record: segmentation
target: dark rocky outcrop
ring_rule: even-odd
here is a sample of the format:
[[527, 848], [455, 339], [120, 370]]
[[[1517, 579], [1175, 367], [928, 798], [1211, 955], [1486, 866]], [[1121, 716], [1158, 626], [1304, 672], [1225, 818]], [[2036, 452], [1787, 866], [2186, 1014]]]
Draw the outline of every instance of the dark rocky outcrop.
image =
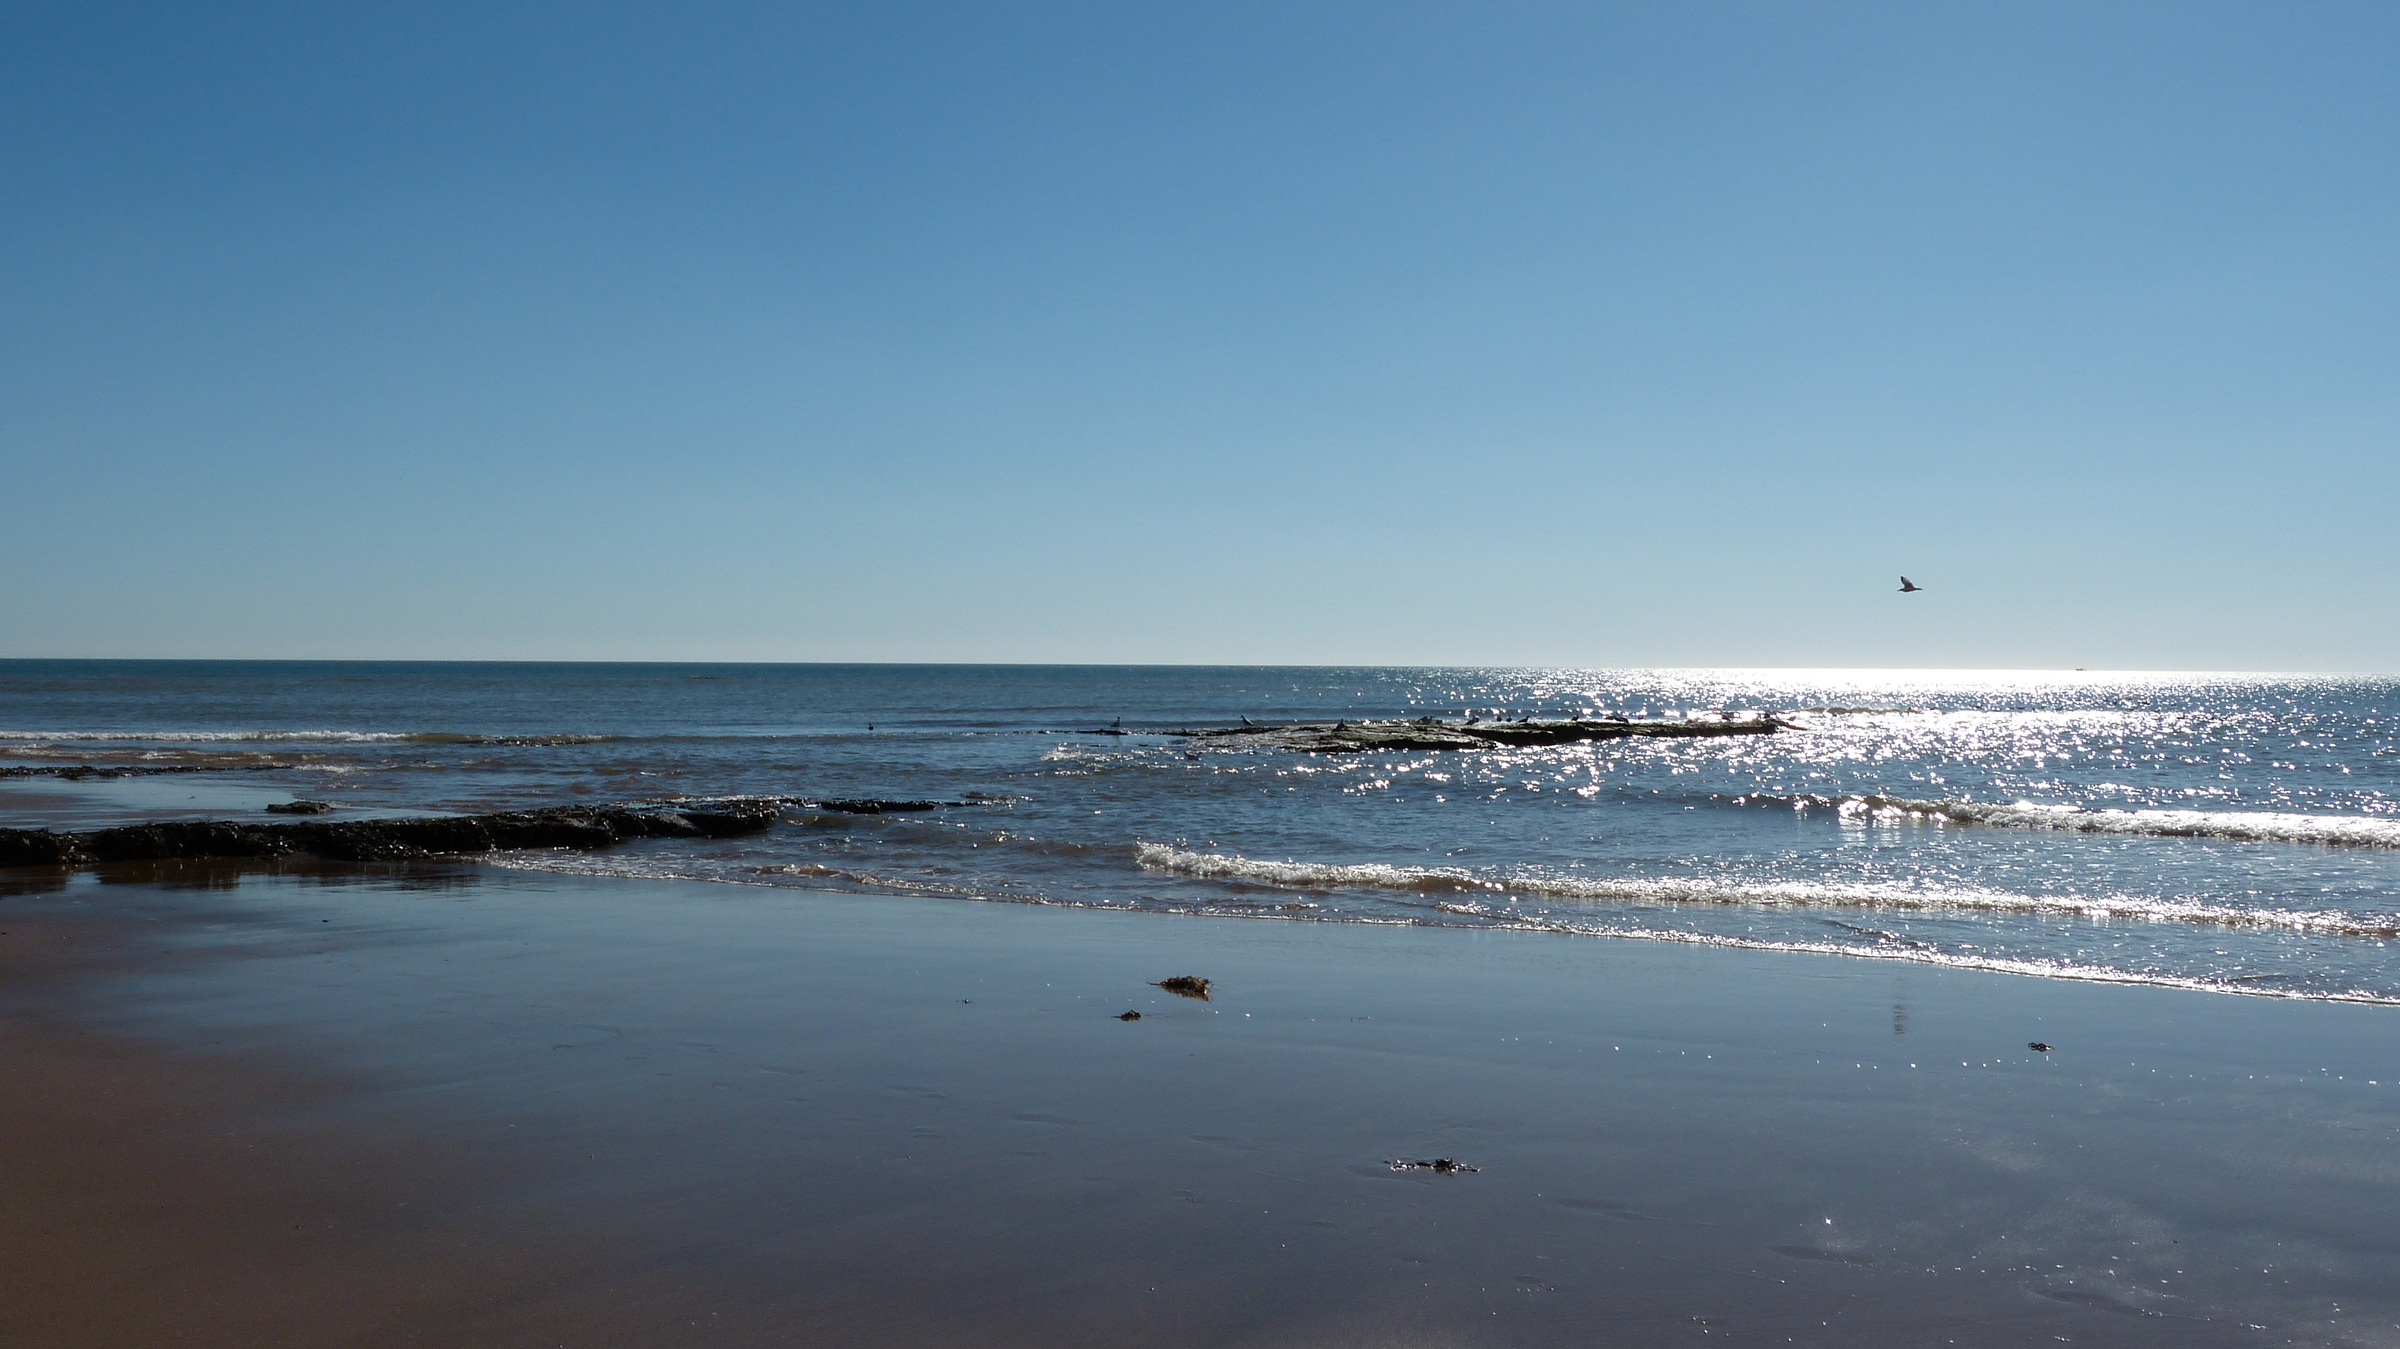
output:
[[[582, 806], [478, 815], [308, 822], [169, 821], [74, 833], [0, 828], [0, 867], [77, 866], [115, 862], [213, 858], [375, 861], [465, 855], [508, 849], [561, 848], [595, 850], [643, 838], [728, 838], [764, 831], [787, 809], [866, 815], [927, 813], [941, 809], [1006, 804], [1004, 797], [953, 801], [744, 797], [671, 805]], [[334, 807], [300, 800], [267, 807], [278, 813], [310, 813]]]
[[162, 822], [83, 832], [0, 829], [0, 867], [77, 866], [114, 862], [208, 858], [241, 859], [306, 858], [347, 861], [374, 861], [475, 854], [504, 849], [563, 848], [593, 850], [638, 838], [726, 838], [757, 832], [773, 825], [784, 802], [757, 800], [681, 808], [581, 807], [463, 816], [323, 822], [263, 823], [216, 821]]
[[264, 763], [143, 765], [0, 765], [0, 779], [46, 777], [71, 781], [102, 780], [156, 775], [240, 771], [266, 771], [284, 769], [292, 766], [281, 762]]
[[835, 813], [863, 815], [926, 813], [950, 807], [962, 807], [981, 803], [966, 801], [957, 801], [862, 799], [828, 799], [824, 800], [800, 800], [792, 803], [807, 809]]
[[289, 802], [271, 803], [264, 808], [268, 813], [298, 815], [314, 815], [330, 813], [337, 809], [335, 805], [326, 802], [310, 800], [294, 800]]
[[1429, 717], [1411, 721], [1367, 721], [1179, 730], [1167, 732], [1214, 748], [1246, 750], [1285, 750], [1324, 753], [1433, 750], [1480, 750], [1497, 745], [1530, 746], [1635, 738], [1699, 738], [1770, 734], [1790, 727], [1770, 714], [1733, 719], [1666, 721], [1598, 720], [1444, 721]]

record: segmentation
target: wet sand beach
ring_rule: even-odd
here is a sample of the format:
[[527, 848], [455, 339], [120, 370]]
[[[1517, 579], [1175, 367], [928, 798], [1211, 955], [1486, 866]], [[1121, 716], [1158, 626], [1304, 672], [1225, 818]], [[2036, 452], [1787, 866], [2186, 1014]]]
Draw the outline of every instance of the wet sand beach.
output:
[[[27, 1344], [978, 1344], [1785, 1343], [2384, 1344], [2396, 1337], [2400, 1114], [2390, 1010], [2067, 983], [1853, 960], [1544, 936], [1182, 918], [658, 882], [598, 881], [444, 866], [274, 875], [186, 867], [15, 883], [0, 907], [6, 1168], [0, 1183], [0, 1341]], [[1215, 981], [1207, 1003], [1149, 986], [1184, 972]], [[1390, 1167], [1439, 1157], [1476, 1171]]]

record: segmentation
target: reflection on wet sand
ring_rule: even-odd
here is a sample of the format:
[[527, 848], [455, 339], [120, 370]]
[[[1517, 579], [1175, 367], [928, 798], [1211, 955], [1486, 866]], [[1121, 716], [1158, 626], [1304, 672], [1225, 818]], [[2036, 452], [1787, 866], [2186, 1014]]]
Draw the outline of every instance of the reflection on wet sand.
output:
[[[0, 1057], [40, 1111], [5, 1111], [0, 1148], [52, 1164], [0, 1171], [0, 1254], [38, 1296], [0, 1305], [0, 1341], [55, 1345], [686, 1341], [698, 1320], [715, 1343], [1126, 1344], [1169, 1324], [1192, 1343], [1490, 1339], [1536, 1345], [1724, 1333], [1781, 1343], [1913, 1342], [1972, 1322], [2011, 1342], [2246, 1344], [2252, 1322], [2308, 1339], [2343, 1317], [2399, 1313], [2400, 1264], [2385, 1234], [2395, 1186], [2377, 1150], [2400, 1122], [2379, 1075], [2385, 1011], [1920, 971], [1901, 1000], [1874, 966], [1486, 932], [1269, 925], [695, 885], [536, 877], [454, 865], [270, 868], [186, 864], [116, 868], [18, 890], [0, 904]], [[1208, 1002], [1152, 983], [1204, 969]]]

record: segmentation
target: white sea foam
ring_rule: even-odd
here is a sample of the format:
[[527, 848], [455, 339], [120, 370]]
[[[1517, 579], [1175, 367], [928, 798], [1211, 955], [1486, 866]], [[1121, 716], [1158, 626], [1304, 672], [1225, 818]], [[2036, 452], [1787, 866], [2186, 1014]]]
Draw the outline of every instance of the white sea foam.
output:
[[1387, 889], [1426, 892], [1462, 891], [1503, 888], [1462, 869], [1398, 867], [1384, 864], [1345, 864], [1256, 860], [1235, 856], [1190, 852], [1158, 844], [1138, 844], [1136, 860], [1146, 869], [1202, 879], [1242, 880], [1301, 889]]
[[1749, 797], [1748, 801], [1791, 804], [1800, 810], [1830, 808], [1847, 817], [1894, 820], [1917, 820], [2003, 828], [2248, 842], [2280, 842], [2357, 847], [2400, 848], [2400, 818], [2269, 812], [2093, 809], [2022, 801], [2005, 804], [1867, 796], [1806, 798]]
[[1935, 965], [1948, 968], [2104, 983], [2125, 984], [2277, 998], [2400, 1006], [2400, 998], [2364, 990], [2291, 989], [2199, 977], [2132, 971], [2062, 960], [1997, 957], [1940, 951], [1914, 945], [1854, 945], [1826, 942], [1786, 941], [1684, 931], [1615, 927], [1558, 925], [1554, 930], [1575, 934], [1749, 950], [1835, 955]]
[[[2047, 896], [1963, 888], [1945, 889], [1804, 882], [1743, 882], [1708, 879], [1594, 878], [1518, 873], [1481, 874], [1461, 869], [1259, 860], [1142, 844], [1135, 858], [1146, 869], [1201, 879], [1221, 879], [1308, 890], [1393, 890], [1423, 894], [1480, 892], [1606, 903], [2048, 916], [2117, 921], [2166, 921], [2344, 936], [2400, 937], [2400, 916], [2228, 906], [2188, 900], [2129, 896]], [[1441, 905], [1447, 911], [1499, 917], [1486, 905]]]

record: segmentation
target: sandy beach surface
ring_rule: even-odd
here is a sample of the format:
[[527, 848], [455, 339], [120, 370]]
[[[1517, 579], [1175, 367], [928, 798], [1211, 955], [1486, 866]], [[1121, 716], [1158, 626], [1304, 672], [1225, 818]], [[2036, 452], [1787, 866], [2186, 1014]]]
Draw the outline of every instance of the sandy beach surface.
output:
[[[439, 867], [266, 872], [188, 866], [9, 880], [0, 891], [0, 1342], [12, 1345], [497, 1345], [2400, 1344], [2400, 1024], [2392, 1009], [2024, 978], [1867, 960], [1515, 933], [1230, 920]], [[1206, 1003], [1150, 986], [1181, 973], [1215, 981]], [[1391, 1166], [1440, 1158], [1474, 1171]]]

